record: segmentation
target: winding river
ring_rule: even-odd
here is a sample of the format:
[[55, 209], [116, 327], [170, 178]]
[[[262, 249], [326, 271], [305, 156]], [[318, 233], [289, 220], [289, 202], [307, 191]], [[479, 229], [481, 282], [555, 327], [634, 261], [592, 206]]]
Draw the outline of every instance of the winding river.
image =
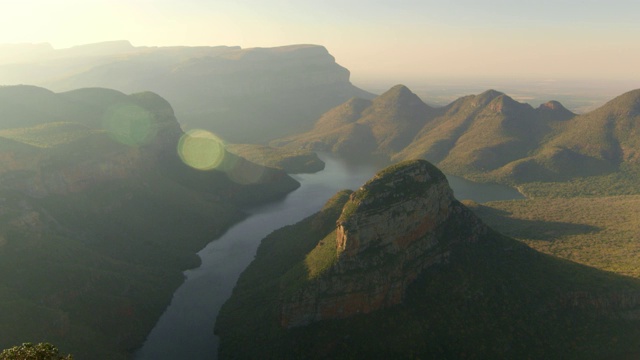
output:
[[[292, 224], [318, 211], [331, 196], [341, 189], [356, 189], [375, 174], [377, 168], [370, 164], [352, 164], [326, 154], [320, 154], [326, 165], [325, 170], [317, 173], [293, 176], [302, 184], [299, 188], [281, 200], [246, 210], [251, 215], [232, 227], [218, 239], [210, 243], [198, 253], [202, 261], [201, 267], [185, 272], [185, 281], [174, 294], [171, 304], [165, 311], [141, 348], [136, 354], [137, 360], [180, 359], [186, 356], [190, 359], [217, 359], [218, 338], [213, 335], [213, 328], [217, 314], [223, 303], [229, 298], [239, 276], [253, 259], [260, 241], [271, 232], [286, 225]], [[522, 198], [521, 194], [511, 188], [493, 184], [477, 184], [461, 178], [447, 176], [457, 199], [470, 199], [481, 202]]]

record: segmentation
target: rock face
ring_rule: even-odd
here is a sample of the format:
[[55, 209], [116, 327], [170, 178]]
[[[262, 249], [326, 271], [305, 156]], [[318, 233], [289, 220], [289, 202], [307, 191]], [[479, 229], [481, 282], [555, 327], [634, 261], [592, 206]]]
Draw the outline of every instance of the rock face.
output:
[[[446, 263], [449, 255], [448, 248], [452, 243], [477, 241], [481, 235], [487, 232], [487, 228], [463, 206], [456, 201], [444, 175], [430, 163], [420, 160], [401, 163], [384, 170], [351, 195], [338, 221], [335, 233], [336, 245], [336, 260], [328, 270], [282, 302], [280, 324], [287, 328], [305, 325], [319, 320], [344, 318], [363, 313], [367, 313], [401, 303], [407, 288], [424, 270], [436, 264]], [[454, 224], [463, 218], [465, 229], [458, 232]]]

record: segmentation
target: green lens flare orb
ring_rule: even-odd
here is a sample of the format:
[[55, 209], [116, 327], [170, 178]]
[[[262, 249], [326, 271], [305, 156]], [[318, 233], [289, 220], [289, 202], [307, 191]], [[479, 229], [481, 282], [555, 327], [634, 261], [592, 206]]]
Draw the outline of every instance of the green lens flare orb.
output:
[[180, 139], [178, 145], [178, 154], [184, 163], [198, 170], [211, 170], [218, 167], [223, 162], [225, 154], [225, 149], [224, 142], [215, 135], [210, 132], [203, 130], [191, 130], [184, 134]]
[[103, 119], [103, 126], [110, 136], [115, 140], [121, 143], [132, 146], [142, 145], [150, 142], [155, 135], [154, 127], [155, 119], [152, 113], [141, 107], [134, 105], [119, 105], [111, 108], [107, 111]]

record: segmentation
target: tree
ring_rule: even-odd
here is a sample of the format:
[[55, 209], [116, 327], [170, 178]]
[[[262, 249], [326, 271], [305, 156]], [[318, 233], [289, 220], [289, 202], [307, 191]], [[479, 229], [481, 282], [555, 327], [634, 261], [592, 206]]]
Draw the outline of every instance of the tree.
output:
[[35, 345], [31, 343], [23, 343], [22, 345], [3, 350], [0, 354], [0, 360], [73, 360], [72, 354], [64, 356], [60, 355], [57, 347], [49, 343], [39, 343]]

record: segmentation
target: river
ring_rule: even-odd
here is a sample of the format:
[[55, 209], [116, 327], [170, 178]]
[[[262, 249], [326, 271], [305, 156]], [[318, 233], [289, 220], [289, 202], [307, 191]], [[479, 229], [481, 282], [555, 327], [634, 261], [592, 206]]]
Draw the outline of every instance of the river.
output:
[[[297, 222], [319, 210], [329, 198], [342, 189], [356, 189], [375, 174], [377, 167], [371, 164], [353, 164], [326, 154], [321, 154], [321, 159], [326, 162], [325, 170], [314, 174], [306, 174], [293, 176], [302, 184], [299, 188], [281, 200], [246, 210], [250, 214], [246, 219], [232, 227], [218, 239], [210, 243], [198, 253], [202, 261], [201, 267], [185, 272], [185, 282], [174, 293], [171, 304], [165, 311], [141, 348], [136, 354], [137, 360], [190, 359], [217, 359], [218, 338], [213, 335], [213, 328], [218, 311], [230, 295], [240, 274], [253, 259], [260, 241], [273, 230]], [[461, 178], [448, 176], [449, 181], [458, 199], [470, 199], [481, 202], [522, 198], [521, 194], [511, 188], [499, 185], [474, 183]]]

